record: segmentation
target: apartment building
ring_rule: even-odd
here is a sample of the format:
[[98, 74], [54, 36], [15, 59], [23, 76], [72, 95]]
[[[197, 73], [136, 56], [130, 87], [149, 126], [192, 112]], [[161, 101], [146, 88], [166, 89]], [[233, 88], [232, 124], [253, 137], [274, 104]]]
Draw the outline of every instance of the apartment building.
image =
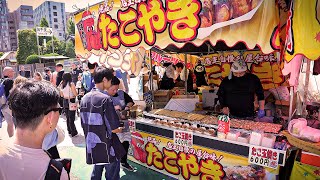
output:
[[40, 22], [43, 17], [46, 18], [49, 23], [49, 27], [53, 28], [53, 32], [54, 36], [58, 38], [60, 40], [65, 40], [66, 36], [66, 20], [65, 3], [56, 2], [52, 1], [46, 1], [36, 8], [35, 7], [34, 14], [34, 21], [36, 26], [37, 26], [41, 23]]
[[15, 20], [15, 16], [13, 12], [12, 12], [8, 14], [8, 21], [9, 33], [9, 37], [11, 49], [12, 51], [16, 51], [18, 46], [17, 39], [16, 25]]
[[8, 17], [8, 9], [6, 0], [0, 0], [0, 52], [6, 52], [11, 50], [10, 39], [9, 34]]
[[30, 29], [34, 28], [34, 23], [33, 10], [33, 6], [21, 5], [18, 9], [14, 11], [15, 25], [16, 23], [16, 30], [26, 29]]

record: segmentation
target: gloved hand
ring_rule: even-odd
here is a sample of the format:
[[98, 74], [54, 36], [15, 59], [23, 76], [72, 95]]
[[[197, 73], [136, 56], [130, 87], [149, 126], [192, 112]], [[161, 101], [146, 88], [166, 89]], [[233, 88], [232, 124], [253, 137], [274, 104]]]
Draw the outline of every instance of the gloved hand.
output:
[[259, 110], [258, 113], [258, 117], [259, 119], [264, 117], [265, 115], [265, 111], [263, 110]]

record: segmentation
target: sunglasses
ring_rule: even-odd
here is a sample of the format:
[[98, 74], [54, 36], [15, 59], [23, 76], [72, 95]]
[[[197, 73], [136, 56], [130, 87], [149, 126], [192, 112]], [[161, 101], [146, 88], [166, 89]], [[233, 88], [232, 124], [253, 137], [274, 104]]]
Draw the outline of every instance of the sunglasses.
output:
[[53, 111], [55, 112], [59, 111], [60, 115], [63, 109], [62, 107], [56, 107], [58, 108], [54, 108], [50, 109], [43, 114], [46, 115]]

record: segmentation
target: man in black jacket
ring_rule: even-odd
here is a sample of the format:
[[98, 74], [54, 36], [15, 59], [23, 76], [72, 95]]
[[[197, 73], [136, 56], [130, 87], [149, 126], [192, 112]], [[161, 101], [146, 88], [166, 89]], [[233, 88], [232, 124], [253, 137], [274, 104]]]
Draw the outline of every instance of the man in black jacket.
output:
[[5, 96], [1, 97], [1, 101], [5, 101], [3, 102], [1, 102], [1, 112], [3, 116], [7, 123], [7, 132], [10, 138], [11, 137], [14, 135], [14, 124], [11, 110], [8, 105], [7, 100], [8, 96], [9, 98], [10, 91], [13, 87], [14, 80], [15, 74], [15, 70], [11, 67], [5, 67], [3, 70], [3, 74], [4, 78], [3, 83], [2, 81], [4, 88], [4, 95]]
[[80, 73], [82, 73], [82, 70], [78, 68], [76, 63], [74, 61], [71, 65], [72, 69], [71, 73], [72, 77], [72, 81], [75, 85], [77, 83], [78, 79]]
[[61, 83], [64, 72], [63, 65], [61, 63], [57, 63], [56, 66], [57, 77], [56, 78], [56, 86], [58, 87], [60, 84]]
[[260, 118], [264, 117], [265, 113], [264, 108], [264, 94], [262, 85], [259, 79], [256, 75], [247, 72], [247, 65], [243, 60], [239, 60], [234, 62], [231, 67], [231, 72], [229, 76], [224, 79], [220, 85], [218, 93], [219, 101], [222, 108], [222, 112], [225, 114], [229, 114], [229, 113], [233, 116], [241, 118], [255, 117], [254, 106], [254, 101], [256, 94], [259, 102], [259, 106], [258, 117]]

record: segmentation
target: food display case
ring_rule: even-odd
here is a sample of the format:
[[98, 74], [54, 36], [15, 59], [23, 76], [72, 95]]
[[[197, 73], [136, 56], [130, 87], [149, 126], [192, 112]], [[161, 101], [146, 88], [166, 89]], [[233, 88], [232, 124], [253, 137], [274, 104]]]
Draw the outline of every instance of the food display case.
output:
[[144, 116], [141, 118], [130, 120], [132, 135], [132, 145], [130, 149], [130, 160], [177, 179], [278, 179], [280, 166], [284, 166], [286, 158], [286, 142], [282, 141], [280, 135], [278, 134], [281, 129], [281, 125], [243, 120], [230, 119], [230, 130], [223, 132], [221, 130], [221, 125], [218, 117], [163, 109], [158, 109], [148, 113], [144, 111]]

